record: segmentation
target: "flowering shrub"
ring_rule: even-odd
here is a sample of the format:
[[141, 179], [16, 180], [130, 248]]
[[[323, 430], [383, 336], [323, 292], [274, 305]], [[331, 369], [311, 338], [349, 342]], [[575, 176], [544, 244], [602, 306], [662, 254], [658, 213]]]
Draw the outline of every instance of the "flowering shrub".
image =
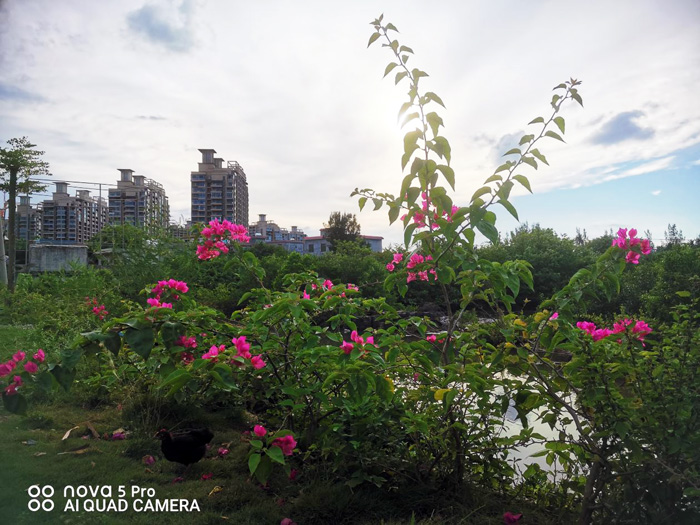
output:
[[[396, 70], [395, 82], [409, 82], [409, 99], [401, 108], [404, 124], [415, 126], [405, 136], [401, 166], [405, 173], [397, 196], [369, 189], [355, 190], [361, 208], [371, 199], [376, 210], [386, 206], [390, 223], [400, 219], [406, 249], [391, 256], [384, 288], [404, 294], [416, 280], [441, 292], [448, 321], [439, 331], [429, 320], [402, 315], [382, 298], [365, 299], [355, 285], [336, 283], [308, 272], [286, 274], [281, 291], [273, 292], [264, 285], [265, 271], [253, 253], [241, 245], [249, 241], [244, 226], [214, 220], [202, 230], [196, 256], [203, 262], [228, 253], [259, 285], [240, 299], [243, 307], [228, 318], [191, 300], [186, 284], [169, 278], [147, 289], [147, 307], [133, 304], [125, 315], [105, 322], [100, 330], [84, 333], [73, 352], [67, 353], [48, 372], [42, 356], [17, 376], [15, 367], [26, 358], [23, 354], [0, 366], [0, 375], [8, 377], [3, 400], [10, 411], [22, 412], [21, 391], [30, 380], [41, 385], [54, 379], [66, 388], [83, 353], [121, 362], [112, 375], [134, 378], [149, 375], [166, 394], [187, 403], [226, 395], [241, 406], [254, 407], [261, 424], [254, 425], [247, 462], [251, 475], [265, 485], [277, 462], [291, 476], [291, 461], [325, 465], [352, 487], [361, 484], [436, 483], [455, 486], [465, 482], [479, 483], [507, 492], [522, 478], [522, 491], [535, 483], [551, 488], [551, 482], [536, 464], [523, 469], [509, 454], [521, 446], [539, 445], [547, 463], [558, 467], [562, 480], [547, 505], [579, 505], [582, 523], [613, 521], [615, 511], [629, 522], [648, 522], [652, 512], [686, 511], [690, 505], [684, 498], [699, 486], [690, 481], [700, 468], [692, 449], [700, 429], [693, 411], [684, 410], [678, 402], [698, 403], [693, 373], [700, 364], [697, 326], [700, 316], [685, 308], [666, 338], [657, 323], [621, 317], [604, 329], [585, 319], [587, 301], [620, 293], [620, 278], [651, 250], [648, 240], [638, 239], [636, 230], [620, 229], [612, 246], [591, 266], [576, 273], [566, 286], [527, 315], [512, 312], [522, 287], [533, 288], [529, 264], [523, 261], [491, 262], [479, 258], [475, 251], [476, 231], [495, 243], [498, 237], [494, 204], [519, 217], [509, 198], [515, 183], [530, 190], [529, 180], [519, 171], [548, 164], [540, 149], [543, 139], [562, 140], [566, 125], [560, 111], [570, 100], [583, 104], [574, 78], [555, 87], [549, 116], [532, 119], [533, 132], [525, 134], [465, 206], [456, 206], [447, 192], [456, 186], [449, 143], [440, 133], [443, 123], [435, 108], [444, 104], [435, 93], [422, 91], [420, 81], [426, 74], [405, 64], [412, 51], [391, 38], [396, 27], [375, 19], [370, 43], [382, 38], [395, 56], [385, 73]], [[465, 325], [463, 314], [474, 307], [491, 309], [494, 323]], [[661, 498], [639, 484], [639, 472], [649, 471], [655, 487], [667, 482], [675, 489]], [[512, 435], [505, 431], [504, 415], [511, 406], [522, 426]], [[547, 438], [531, 428], [532, 419], [551, 427], [556, 437]], [[646, 507], [623, 504], [629, 492], [645, 497]], [[374, 328], [364, 328], [359, 321], [372, 316]]]

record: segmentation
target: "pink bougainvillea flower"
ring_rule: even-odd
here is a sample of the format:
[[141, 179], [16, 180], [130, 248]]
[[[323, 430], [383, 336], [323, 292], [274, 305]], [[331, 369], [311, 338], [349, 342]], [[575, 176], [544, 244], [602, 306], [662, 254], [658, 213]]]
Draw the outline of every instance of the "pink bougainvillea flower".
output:
[[293, 449], [296, 447], [297, 443], [291, 435], [287, 435], [280, 438], [277, 438], [272, 442], [271, 446], [275, 446], [281, 448], [284, 455], [289, 456], [293, 454]]
[[412, 272], [408, 272], [406, 282], [409, 283], [416, 280], [416, 274]]
[[559, 316], [558, 312], [554, 312], [550, 317], [549, 320], [556, 320]]
[[327, 290], [330, 290], [334, 286], [332, 282], [328, 279], [327, 279], [323, 282], [322, 286]]
[[255, 425], [253, 430], [256, 436], [261, 437], [265, 436], [267, 432], [267, 430], [261, 425]]
[[291, 469], [291, 470], [288, 477], [291, 481], [295, 481], [298, 476], [299, 472], [297, 469]]
[[201, 475], [201, 480], [204, 481], [211, 479], [213, 477], [213, 473], [205, 473]]
[[256, 355], [251, 358], [251, 362], [252, 366], [256, 369], [260, 369], [266, 366], [266, 364], [262, 358], [258, 355]]
[[115, 432], [111, 435], [111, 439], [114, 440], [122, 440], [126, 439], [126, 437], [125, 433], [121, 432]]
[[145, 455], [147, 456], [143, 456], [142, 460], [145, 465], [150, 465], [154, 464], [156, 460], [155, 459], [152, 455]]
[[366, 344], [369, 344], [374, 345], [374, 340], [373, 336], [368, 336], [366, 340]]
[[41, 363], [45, 361], [45, 354], [43, 350], [42, 349], [38, 349], [36, 353], [34, 354], [33, 359]]
[[350, 354], [354, 346], [351, 342], [343, 341], [340, 347], [342, 351], [346, 354]]
[[413, 376], [413, 380], [414, 382], [418, 382], [419, 378], [420, 378], [420, 374], [418, 373], [414, 373]]
[[35, 362], [29, 361], [28, 362], [24, 364], [24, 368], [28, 373], [33, 374], [37, 372], [38, 371], [38, 367]]
[[635, 264], [639, 264], [640, 254], [633, 251], [629, 251], [627, 254], [625, 259], [627, 263]]
[[220, 457], [224, 457], [229, 454], [229, 449], [228, 449], [224, 447], [220, 447], [218, 450], [218, 454]]
[[3, 377], [8, 375], [11, 373], [12, 369], [8, 364], [4, 363], [3, 363], [1, 364], [0, 365], [0, 377]]
[[395, 268], [395, 265], [393, 263], [389, 262], [388, 264], [387, 262], [386, 268], [389, 272], [393, 272]]
[[302, 299], [310, 299], [310, 295], [304, 290], [302, 295]]
[[637, 335], [638, 339], [642, 342], [646, 336], [652, 332], [652, 330], [645, 321], [637, 321], [632, 329], [632, 333]]
[[423, 263], [425, 260], [424, 256], [423, 256], [419, 254], [413, 254], [409, 259], [409, 261], [406, 266], [409, 270], [413, 268], [417, 265]]
[[212, 359], [216, 360], [218, 355], [224, 352], [225, 350], [225, 346], [221, 344], [218, 348], [216, 345], [212, 345], [209, 351], [202, 355], [202, 359]]
[[504, 523], [507, 525], [512, 525], [517, 524], [517, 522], [521, 519], [523, 515], [522, 513], [516, 514], [514, 514], [510, 512], [506, 512], [503, 516]]
[[12, 358], [15, 363], [18, 363], [25, 359], [26, 355], [25, 352], [19, 351], [18, 352], [14, 354]]
[[6, 387], [4, 391], [6, 395], [11, 396], [17, 394], [17, 390], [16, 389], [17, 385], [14, 383], [12, 383]]
[[298, 525], [290, 518], [285, 518], [281, 520], [280, 525]]
[[154, 307], [159, 307], [161, 306], [161, 302], [156, 298], [147, 298], [147, 300], [146, 301], [149, 306]]
[[434, 335], [428, 335], [426, 338], [427, 341], [431, 343], [435, 343], [436, 341], [436, 335], [432, 334]]
[[392, 262], [395, 264], [400, 264], [398, 263], [402, 262], [404, 255], [403, 253], [394, 253]]

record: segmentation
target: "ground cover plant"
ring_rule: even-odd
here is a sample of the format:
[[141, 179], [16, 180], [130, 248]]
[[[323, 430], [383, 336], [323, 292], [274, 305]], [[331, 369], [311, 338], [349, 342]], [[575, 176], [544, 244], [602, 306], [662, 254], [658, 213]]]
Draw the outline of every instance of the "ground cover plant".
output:
[[[537, 169], [548, 163], [540, 149], [546, 140], [562, 141], [567, 127], [562, 113], [569, 103], [583, 104], [577, 79], [570, 79], [555, 87], [548, 114], [530, 121], [531, 129], [465, 206], [456, 204], [449, 195], [459, 180], [450, 166], [450, 144], [442, 134], [441, 97], [420, 88], [425, 72], [407, 65], [414, 51], [396, 41], [396, 27], [375, 19], [369, 43], [381, 42], [395, 56], [384, 72], [408, 87], [408, 99], [399, 110], [406, 132], [401, 167], [405, 172], [397, 194], [356, 188], [360, 209], [369, 203], [403, 227], [405, 246], [391, 254], [384, 267], [385, 294], [404, 298], [420, 285], [441, 301], [447, 322], [439, 326], [430, 319], [407, 315], [375, 290], [368, 298], [354, 282], [337, 282], [292, 260], [286, 270], [270, 277], [264, 260], [245, 247], [247, 232], [243, 226], [216, 220], [201, 228], [196, 269], [217, 285], [217, 272], [235, 268], [236, 280], [247, 283], [230, 314], [201, 302], [193, 285], [167, 273], [144, 289], [142, 296], [109, 307], [94, 303], [86, 313], [101, 320], [60, 351], [28, 350], [5, 355], [0, 367], [5, 410], [25, 414], [33, 391], [69, 390], [76, 377], [85, 385], [131, 402], [128, 411], [153, 413], [136, 425], [142, 433], [173, 416], [162, 416], [166, 407], [192, 423], [199, 413], [237, 411], [244, 416], [217, 424], [237, 445], [238, 459], [225, 464], [257, 491], [259, 486], [293, 499], [291, 518], [301, 523], [341, 521], [363, 509], [362, 519], [409, 519], [483, 523], [531, 518], [531, 522], [626, 523], [692, 523], [698, 519], [699, 476], [698, 433], [700, 337], [696, 290], [677, 290], [663, 321], [631, 313], [592, 317], [590, 306], [615, 299], [625, 280], [651, 252], [651, 244], [633, 228], [620, 228], [605, 251], [547, 296], [528, 295], [533, 306], [520, 310], [521, 289], [534, 289], [532, 265], [523, 259], [488, 260], [476, 247], [477, 232], [497, 244], [496, 208], [519, 217], [509, 197], [515, 184], [531, 189], [523, 169]], [[517, 451], [534, 445], [555, 476], [535, 462], [515, 460]], [[259, 524], [282, 518], [279, 509], [246, 519]], [[482, 324], [469, 314], [475, 308], [489, 308], [493, 320]], [[212, 507], [211, 517], [242, 505], [238, 500]], [[334, 504], [318, 505], [303, 490], [330, 496]], [[289, 483], [300, 472], [311, 481], [302, 491]], [[521, 424], [509, 432], [503, 417], [510, 409]], [[371, 492], [396, 505], [382, 510]], [[415, 491], [442, 497], [417, 499]]]

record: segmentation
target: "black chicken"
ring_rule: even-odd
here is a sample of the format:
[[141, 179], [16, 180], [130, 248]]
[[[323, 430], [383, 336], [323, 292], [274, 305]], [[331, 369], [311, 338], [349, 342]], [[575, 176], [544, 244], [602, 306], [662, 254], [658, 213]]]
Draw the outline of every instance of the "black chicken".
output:
[[192, 464], [197, 462], [204, 457], [206, 450], [206, 445], [213, 439], [213, 433], [206, 428], [192, 429], [182, 430], [175, 432], [169, 432], [165, 429], [162, 429], [154, 436], [161, 440], [161, 449], [164, 456], [168, 461], [180, 463], [186, 466], [186, 470]]

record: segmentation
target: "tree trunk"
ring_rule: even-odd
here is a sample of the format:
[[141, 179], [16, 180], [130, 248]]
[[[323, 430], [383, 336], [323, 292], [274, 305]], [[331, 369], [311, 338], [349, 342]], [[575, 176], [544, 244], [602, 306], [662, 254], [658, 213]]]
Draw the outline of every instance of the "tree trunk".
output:
[[594, 462], [588, 475], [584, 492], [581, 511], [579, 518], [578, 525], [590, 525], [594, 508], [595, 498], [594, 493], [594, 489], [601, 474], [601, 465], [600, 461]]
[[10, 167], [9, 192], [9, 209], [7, 234], [8, 236], [8, 251], [9, 258], [7, 271], [8, 281], [8, 288], [11, 293], [15, 291], [15, 272], [16, 250], [16, 201], [18, 168]]

